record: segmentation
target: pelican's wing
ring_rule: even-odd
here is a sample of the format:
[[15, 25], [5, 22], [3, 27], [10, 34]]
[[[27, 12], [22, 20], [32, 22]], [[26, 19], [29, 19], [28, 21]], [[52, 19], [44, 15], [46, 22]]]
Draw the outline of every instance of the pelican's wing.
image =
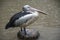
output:
[[15, 21], [15, 25], [20, 25], [25, 23], [30, 20], [33, 16], [32, 14], [27, 14], [21, 17], [17, 20]]
[[5, 29], [6, 29], [13, 26], [14, 28], [14, 22], [23, 16], [28, 14], [30, 13], [24, 12], [20, 12], [12, 16], [10, 20], [6, 25]]

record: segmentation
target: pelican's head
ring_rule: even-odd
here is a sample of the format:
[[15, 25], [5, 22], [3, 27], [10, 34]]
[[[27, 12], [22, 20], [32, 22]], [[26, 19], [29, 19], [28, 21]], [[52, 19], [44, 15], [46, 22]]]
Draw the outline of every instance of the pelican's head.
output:
[[27, 5], [23, 6], [23, 11], [30, 11], [31, 6]]
[[40, 10], [39, 10], [28, 5], [24, 5], [26, 6], [23, 6], [23, 11], [30, 11], [34, 12], [34, 11], [47, 15], [45, 13]]

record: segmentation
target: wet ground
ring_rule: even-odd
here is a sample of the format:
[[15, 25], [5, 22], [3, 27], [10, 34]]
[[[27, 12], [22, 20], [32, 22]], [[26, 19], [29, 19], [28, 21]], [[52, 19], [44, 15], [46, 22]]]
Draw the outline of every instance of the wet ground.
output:
[[9, 21], [10, 17], [14, 15], [15, 13], [20, 12], [22, 7], [27, 4], [32, 6], [33, 7], [34, 7], [43, 11], [49, 15], [46, 15], [40, 14], [39, 18], [36, 22], [26, 28], [30, 28], [38, 30], [40, 32], [40, 36], [38, 40], [60, 40], [60, 0], [0, 0], [0, 40], [18, 40], [17, 36], [17, 32], [21, 29], [19, 28], [11, 28], [7, 30], [5, 30], [5, 26], [8, 21]]

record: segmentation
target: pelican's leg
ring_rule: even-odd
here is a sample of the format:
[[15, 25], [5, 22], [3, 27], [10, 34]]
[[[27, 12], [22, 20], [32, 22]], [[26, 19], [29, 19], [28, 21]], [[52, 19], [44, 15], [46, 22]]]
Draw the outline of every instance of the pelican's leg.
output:
[[22, 28], [21, 26], [21, 30], [22, 32]]
[[24, 32], [26, 36], [26, 28], [24, 26]]

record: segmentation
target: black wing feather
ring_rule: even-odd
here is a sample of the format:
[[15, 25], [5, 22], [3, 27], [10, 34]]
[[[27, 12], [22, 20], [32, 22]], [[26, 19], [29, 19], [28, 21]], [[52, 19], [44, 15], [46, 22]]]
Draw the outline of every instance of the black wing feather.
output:
[[6, 29], [9, 28], [13, 26], [14, 28], [14, 22], [21, 17], [25, 15], [30, 14], [29, 12], [20, 12], [12, 16], [10, 20], [6, 26], [5, 30]]

